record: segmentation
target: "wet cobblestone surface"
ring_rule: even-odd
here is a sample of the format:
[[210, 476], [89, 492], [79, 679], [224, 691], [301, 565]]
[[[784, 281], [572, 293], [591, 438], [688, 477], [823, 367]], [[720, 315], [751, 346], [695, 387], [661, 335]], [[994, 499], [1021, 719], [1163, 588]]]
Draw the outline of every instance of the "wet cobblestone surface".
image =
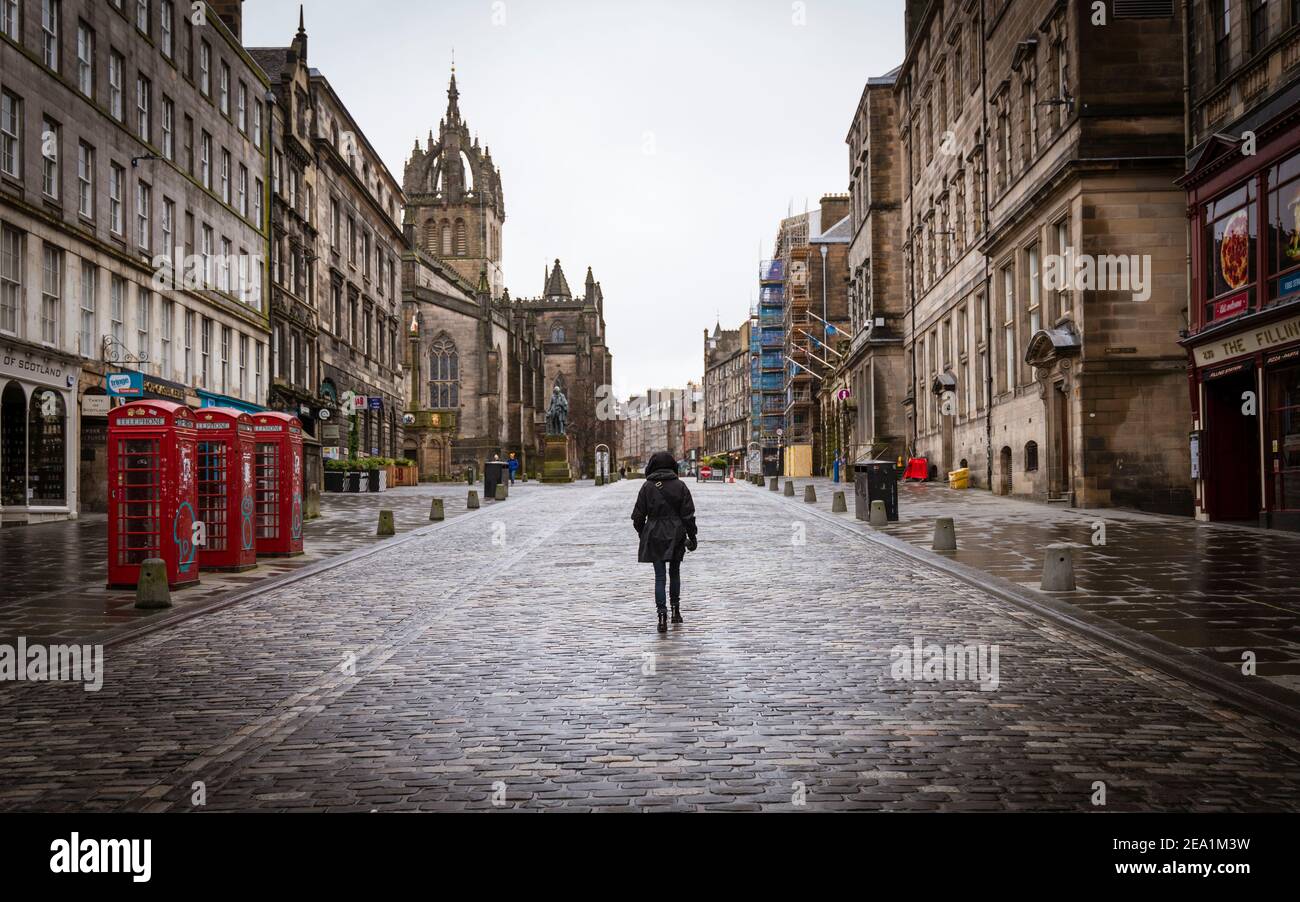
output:
[[[0, 684], [0, 809], [7, 810], [766, 810], [1300, 810], [1300, 742], [1264, 722], [944, 574], [864, 541], [845, 554], [845, 533], [814, 518], [800, 522], [787, 503], [748, 485], [694, 485], [702, 545], [683, 565], [685, 623], [656, 634], [650, 567], [638, 564], [629, 514], [639, 482], [607, 486], [544, 486], [338, 569], [107, 650], [104, 689], [41, 683]], [[986, 692], [969, 679], [931, 682], [893, 679], [891, 648], [923, 643], [999, 646], [998, 688]], [[1106, 806], [1092, 805], [1098, 780], [1106, 784]], [[202, 782], [206, 805], [194, 805], [195, 783]]]

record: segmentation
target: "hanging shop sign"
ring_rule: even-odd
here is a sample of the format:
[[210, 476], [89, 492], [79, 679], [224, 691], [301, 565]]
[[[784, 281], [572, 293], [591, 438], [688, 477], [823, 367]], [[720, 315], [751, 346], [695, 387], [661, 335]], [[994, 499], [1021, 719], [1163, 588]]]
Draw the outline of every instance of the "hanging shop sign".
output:
[[117, 397], [132, 398], [142, 398], [144, 390], [142, 374], [134, 372], [125, 372], [123, 373], [108, 373], [106, 377], [105, 386], [110, 395]]

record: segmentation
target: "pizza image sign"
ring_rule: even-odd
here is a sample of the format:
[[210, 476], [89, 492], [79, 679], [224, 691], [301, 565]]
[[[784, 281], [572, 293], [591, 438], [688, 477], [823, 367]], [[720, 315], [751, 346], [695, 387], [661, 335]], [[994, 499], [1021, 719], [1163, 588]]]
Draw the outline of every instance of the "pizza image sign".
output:
[[1240, 210], [1230, 217], [1225, 226], [1219, 248], [1219, 266], [1222, 279], [1229, 289], [1238, 289], [1248, 282], [1250, 245], [1247, 210]]

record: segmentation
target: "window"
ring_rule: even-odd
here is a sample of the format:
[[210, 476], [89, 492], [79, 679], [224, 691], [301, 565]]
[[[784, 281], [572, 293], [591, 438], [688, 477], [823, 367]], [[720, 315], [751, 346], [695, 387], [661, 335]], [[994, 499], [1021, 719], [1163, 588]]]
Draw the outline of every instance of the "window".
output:
[[192, 384], [194, 379], [193, 360], [194, 334], [194, 311], [186, 310], [184, 314], [183, 347], [183, 362], [184, 382], [188, 385]]
[[1214, 56], [1215, 76], [1216, 80], [1221, 80], [1228, 74], [1230, 62], [1231, 10], [1231, 0], [1211, 0], [1211, 10], [1214, 32]]
[[982, 294], [977, 297], [976, 304], [979, 318], [977, 325], [978, 330], [976, 345], [980, 348], [979, 355], [979, 406], [982, 410], [988, 402], [987, 394], [990, 376], [989, 363], [988, 331], [989, 321], [989, 308], [987, 295]]
[[174, 102], [164, 95], [162, 103], [162, 155], [169, 160], [174, 160], [175, 156], [174, 139]]
[[437, 409], [457, 408], [459, 404], [459, 363], [457, 350], [451, 339], [444, 334], [432, 344], [430, 358], [430, 407]]
[[137, 80], [137, 135], [142, 142], [148, 143], [152, 142], [151, 123], [151, 84], [148, 78], [142, 75], [138, 75]]
[[249, 349], [248, 340], [248, 336], [241, 333], [239, 337], [238, 345], [239, 349], [238, 368], [238, 374], [236, 388], [236, 393], [241, 397], [245, 396], [247, 382], [246, 377], [248, 362], [248, 353]]
[[83, 142], [79, 142], [78, 151], [78, 210], [81, 216], [93, 219], [94, 215], [94, 149]]
[[262, 104], [256, 101], [253, 105], [253, 142], [260, 150], [262, 142]]
[[1058, 317], [1065, 317], [1070, 313], [1071, 307], [1069, 284], [1069, 275], [1072, 271], [1072, 249], [1070, 249], [1068, 220], [1063, 219], [1054, 225], [1056, 248], [1060, 273], [1058, 287], [1056, 291], [1056, 309]]
[[261, 342], [255, 342], [254, 367], [254, 384], [253, 401], [260, 403], [262, 396], [262, 384], [263, 368], [264, 346]]
[[209, 376], [210, 368], [212, 320], [203, 316], [200, 328], [200, 369], [199, 373], [200, 383], [205, 388], [210, 386]]
[[82, 260], [81, 268], [80, 327], [78, 345], [79, 353], [86, 358], [93, 358], [97, 356], [95, 352], [97, 326], [96, 321], [97, 289], [97, 267], [88, 261]]
[[56, 199], [60, 196], [59, 175], [60, 170], [59, 155], [61, 143], [61, 127], [47, 116], [43, 121], [42, 144], [42, 188], [44, 195]]
[[1268, 170], [1269, 206], [1268, 235], [1266, 239], [1270, 282], [1268, 294], [1269, 301], [1294, 298], [1300, 290], [1300, 219], [1300, 155], [1295, 155]]
[[110, 92], [109, 99], [109, 110], [111, 115], [120, 122], [124, 120], [124, 59], [121, 54], [114, 50], [110, 54], [108, 75]]
[[231, 240], [223, 237], [221, 241], [221, 254], [219, 262], [219, 289], [229, 293], [231, 289], [231, 261], [233, 254]]
[[125, 280], [115, 275], [111, 277], [110, 292], [110, 334], [115, 343], [120, 347], [124, 347], [124, 310], [126, 286]]
[[22, 140], [23, 104], [22, 99], [5, 90], [0, 96], [0, 171], [16, 178], [21, 178], [22, 158]]
[[174, 250], [174, 224], [175, 206], [172, 200], [164, 197], [163, 202], [161, 226], [162, 238], [162, 245], [160, 250], [170, 256]]
[[1255, 180], [1251, 179], [1245, 185], [1207, 204], [1204, 209], [1205, 235], [1204, 244], [1208, 257], [1205, 269], [1212, 276], [1207, 280], [1209, 297], [1205, 299], [1204, 322], [1209, 322], [1246, 312], [1254, 307], [1256, 274], [1254, 250], [1257, 246]]
[[56, 346], [59, 340], [59, 325], [61, 318], [63, 252], [60, 249], [46, 242], [43, 246], [42, 268], [41, 341], [47, 345]]
[[21, 310], [23, 295], [22, 278], [23, 240], [21, 232], [3, 225], [0, 229], [0, 332], [16, 334], [22, 317]]
[[150, 337], [152, 333], [152, 296], [149, 291], [141, 286], [137, 286], [137, 342], [136, 347], [137, 355], [146, 362], [150, 359]]
[[241, 163], [239, 166], [238, 187], [238, 209], [241, 216], [247, 218], [249, 211], [248, 201], [249, 175], [247, 168]]
[[199, 85], [201, 93], [206, 97], [210, 97], [210, 86], [211, 48], [207, 41], [203, 40], [200, 44], [199, 65]]
[[21, 41], [20, 28], [19, 0], [0, 0], [0, 30], [13, 41]]
[[333, 248], [337, 249], [339, 245], [340, 231], [340, 219], [339, 204], [336, 199], [331, 198], [330, 205], [330, 221], [331, 243]]
[[169, 59], [174, 59], [173, 29], [174, 9], [172, 0], [161, 0], [160, 11], [160, 24], [161, 48], [163, 55]]
[[351, 264], [355, 265], [357, 261], [357, 255], [358, 247], [356, 223], [354, 219], [349, 218], [348, 223], [348, 234], [349, 260]]
[[1250, 8], [1250, 45], [1251, 54], [1255, 55], [1262, 51], [1267, 43], [1268, 33], [1268, 0], [1248, 0]]
[[1005, 357], [1004, 362], [1004, 390], [1010, 392], [1015, 388], [1017, 342], [1016, 337], [1014, 277], [1014, 266], [1007, 266], [1003, 268], [1004, 320]]
[[370, 234], [367, 230], [363, 235], [363, 267], [364, 277], [369, 279], [371, 274], [371, 239]]
[[231, 180], [231, 164], [232, 160], [230, 152], [223, 148], [221, 152], [221, 170], [220, 174], [221, 184], [221, 197], [224, 203], [230, 205], [232, 197]]
[[94, 99], [94, 31], [83, 22], [79, 22], [77, 36], [77, 72], [78, 88], [84, 96]]
[[149, 0], [136, 0], [136, 28], [147, 35], [150, 31], [150, 17]]
[[203, 264], [203, 288], [212, 288], [215, 282], [214, 263], [213, 257], [214, 253], [214, 235], [211, 226], [204, 224], [201, 231], [201, 242], [200, 253]]
[[255, 177], [254, 182], [253, 207], [253, 222], [259, 229], [263, 227], [263, 206], [264, 184], [261, 179]]
[[229, 369], [231, 346], [231, 327], [223, 326], [221, 330], [220, 361], [220, 389], [222, 393], [229, 393]]
[[247, 133], [247, 113], [248, 91], [247, 84], [241, 80], [238, 85], [237, 96], [237, 126], [241, 132]]
[[142, 181], [137, 181], [136, 211], [137, 215], [136, 230], [136, 242], [139, 247], [145, 250], [149, 250], [151, 246], [151, 213], [152, 201], [151, 186]]
[[341, 284], [337, 281], [331, 282], [332, 321], [334, 334], [339, 337], [343, 337], [343, 330], [342, 291]]
[[123, 194], [123, 185], [125, 177], [124, 168], [113, 162], [110, 166], [109, 197], [110, 205], [109, 210], [110, 216], [109, 225], [112, 232], [119, 235], [124, 234]]
[[212, 186], [212, 137], [204, 130], [201, 134], [200, 147], [201, 171], [201, 181], [205, 188], [211, 190]]
[[467, 252], [467, 231], [465, 221], [458, 219], [455, 226], [455, 251], [457, 255], [464, 256]]
[[231, 71], [229, 66], [225, 61], [221, 61], [219, 68], [219, 108], [221, 113], [228, 117], [230, 113], [230, 91]]
[[161, 309], [160, 348], [160, 374], [165, 378], [173, 378], [172, 345], [174, 317], [174, 301], [164, 298]]
[[1041, 306], [1040, 302], [1041, 294], [1039, 244], [1034, 244], [1027, 249], [1026, 253], [1028, 276], [1028, 297], [1029, 331], [1030, 336], [1036, 334], [1042, 326]]
[[1026, 472], [1034, 472], [1038, 470], [1038, 447], [1036, 442], [1030, 441], [1024, 446], [1024, 468]]
[[59, 34], [60, 0], [42, 0], [42, 38], [43, 60], [45, 66], [53, 70], [57, 71], [59, 67]]

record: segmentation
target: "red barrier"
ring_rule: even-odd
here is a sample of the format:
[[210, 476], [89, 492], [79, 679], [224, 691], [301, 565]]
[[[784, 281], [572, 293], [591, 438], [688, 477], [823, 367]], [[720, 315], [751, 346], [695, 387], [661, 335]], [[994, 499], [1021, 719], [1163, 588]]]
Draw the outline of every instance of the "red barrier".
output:
[[903, 476], [904, 480], [914, 480], [923, 481], [927, 480], [929, 475], [928, 462], [927, 458], [910, 458]]

